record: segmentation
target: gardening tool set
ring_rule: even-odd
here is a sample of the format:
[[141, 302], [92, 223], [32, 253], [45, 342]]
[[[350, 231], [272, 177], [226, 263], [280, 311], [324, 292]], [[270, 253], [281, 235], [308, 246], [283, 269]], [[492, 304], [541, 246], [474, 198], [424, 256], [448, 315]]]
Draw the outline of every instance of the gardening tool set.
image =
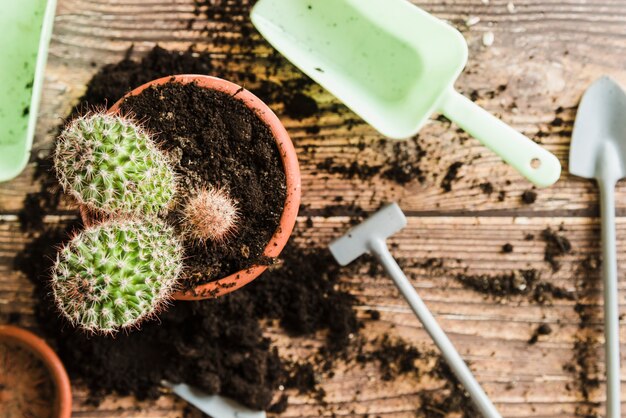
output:
[[[441, 113], [472, 135], [538, 187], [550, 186], [559, 179], [561, 167], [558, 159], [539, 145], [484, 110], [454, 89], [454, 82], [466, 65], [468, 50], [464, 37], [451, 26], [404, 0], [259, 0], [252, 10], [251, 20], [262, 35], [279, 51], [306, 74], [328, 90], [382, 134], [393, 139], [411, 138], [425, 125], [432, 113]], [[574, 175], [597, 180], [601, 197], [607, 385], [607, 418], [620, 417], [620, 369], [614, 186], [626, 175], [626, 94], [613, 80], [602, 78], [593, 84], [583, 97], [578, 113], [572, 140], [569, 171]], [[55, 0], [27, 0], [20, 2], [8, 2], [0, 19], [3, 35], [0, 39], [0, 75], [5, 82], [0, 89], [0, 182], [16, 176], [27, 163], [33, 137], [55, 7]], [[484, 417], [496, 418], [500, 415], [389, 251], [385, 240], [407, 226], [407, 219], [396, 203], [385, 207], [332, 243], [329, 248], [339, 264], [346, 265], [366, 253], [372, 253], [383, 266]], [[249, 410], [225, 398], [206, 395], [187, 385], [163, 382], [164, 386], [215, 418], [264, 418], [265, 412]]]

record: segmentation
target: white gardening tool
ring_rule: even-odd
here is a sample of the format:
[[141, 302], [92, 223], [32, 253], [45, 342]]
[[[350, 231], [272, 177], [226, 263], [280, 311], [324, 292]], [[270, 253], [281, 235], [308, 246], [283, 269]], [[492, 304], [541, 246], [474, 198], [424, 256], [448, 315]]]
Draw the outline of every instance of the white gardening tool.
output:
[[201, 411], [213, 418], [266, 418], [266, 413], [263, 411], [254, 411], [237, 403], [231, 399], [217, 395], [209, 395], [193, 387], [186, 384], [173, 384], [166, 381], [162, 381], [162, 385], [170, 389], [177, 395], [197, 408]]
[[330, 251], [340, 265], [346, 265], [365, 253], [371, 253], [379, 260], [398, 288], [426, 330], [440, 350], [447, 363], [471, 397], [478, 409], [485, 418], [500, 418], [501, 416], [474, 377], [470, 370], [413, 287], [396, 262], [389, 251], [386, 243], [386, 239], [406, 226], [406, 218], [396, 203], [386, 206], [361, 224], [353, 228], [345, 235], [330, 244]]
[[620, 371], [619, 314], [615, 216], [615, 202], [614, 189], [617, 181], [626, 176], [626, 94], [617, 83], [606, 76], [594, 82], [584, 94], [577, 113], [571, 144], [569, 164], [569, 173], [585, 178], [596, 179], [600, 190], [600, 200], [602, 224], [602, 264], [604, 288], [605, 344], [607, 389], [606, 418], [620, 418]]

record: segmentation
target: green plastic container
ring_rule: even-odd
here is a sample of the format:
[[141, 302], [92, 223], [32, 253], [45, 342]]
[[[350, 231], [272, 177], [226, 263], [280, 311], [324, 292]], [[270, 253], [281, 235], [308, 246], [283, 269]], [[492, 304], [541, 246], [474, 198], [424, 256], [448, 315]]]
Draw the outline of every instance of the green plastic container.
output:
[[402, 139], [414, 136], [434, 112], [441, 113], [470, 133], [531, 181], [540, 186], [549, 186], [558, 180], [561, 168], [556, 157], [455, 91], [454, 82], [466, 64], [468, 52], [467, 45], [462, 35], [452, 27], [405, 0], [259, 0], [252, 11], [251, 18], [254, 25], [273, 46], [304, 72], [324, 87], [385, 136]]
[[22, 171], [28, 162], [34, 136], [46, 62], [56, 6], [56, 0], [10, 0], [3, 2], [0, 16], [0, 181], [6, 181], [15, 177]]

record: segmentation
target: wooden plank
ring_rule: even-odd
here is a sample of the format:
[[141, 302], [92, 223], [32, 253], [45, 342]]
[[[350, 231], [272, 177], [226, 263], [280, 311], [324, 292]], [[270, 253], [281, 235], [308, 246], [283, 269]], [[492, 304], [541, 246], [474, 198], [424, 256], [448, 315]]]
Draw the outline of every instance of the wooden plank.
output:
[[[459, 90], [482, 92], [479, 103], [531, 137], [542, 131], [541, 141], [565, 163], [575, 107], [586, 86], [600, 74], [608, 73], [626, 84], [626, 54], [618, 53], [626, 44], [620, 41], [625, 25], [607, 25], [607, 20], [621, 22], [625, 16], [618, 3], [599, 5], [575, 5], [561, 2], [517, 4], [514, 14], [506, 12], [506, 3], [500, 2], [477, 6], [471, 2], [443, 6], [436, 2], [422, 2], [421, 6], [455, 23], [462, 22], [470, 15], [481, 17], [481, 22], [463, 31], [471, 46], [471, 57], [467, 70], [457, 83]], [[429, 152], [423, 159], [422, 170], [429, 174], [424, 184], [413, 183], [404, 187], [375, 178], [371, 181], [347, 180], [335, 175], [324, 176], [316, 166], [330, 156], [340, 162], [381, 163], [389, 149], [360, 149], [354, 146], [359, 140], [371, 145], [381, 138], [371, 128], [360, 124], [350, 130], [345, 129], [345, 120], [359, 120], [356, 116], [344, 109], [338, 114], [334, 110], [338, 103], [325, 92], [313, 91], [323, 110], [318, 120], [294, 121], [284, 116], [280, 107], [276, 108], [290, 131], [298, 148], [304, 175], [305, 202], [314, 210], [341, 196], [367, 210], [375, 209], [381, 200], [400, 200], [407, 210], [418, 212], [444, 211], [453, 213], [467, 211], [506, 212], [519, 209], [539, 215], [555, 210], [559, 216], [569, 211], [589, 214], [594, 212], [597, 205], [595, 190], [590, 183], [565, 176], [555, 187], [540, 192], [538, 204], [522, 207], [518, 196], [530, 186], [511, 169], [473, 140], [451, 129], [447, 123], [434, 121], [421, 132], [420, 143]], [[232, 57], [218, 54], [231, 51], [196, 30], [179, 30], [180, 25], [194, 15], [192, 1], [142, 3], [121, 1], [93, 3], [82, 0], [60, 1], [44, 97], [43, 115], [38, 128], [37, 147], [42, 153], [49, 150], [55, 127], [84, 90], [85, 83], [96, 70], [92, 65], [119, 60], [132, 41], [138, 51], [145, 51], [157, 42], [182, 48], [195, 42], [199, 48], [215, 52], [216, 65], [227, 63], [235, 67], [258, 61], [255, 71], [263, 78], [264, 58], [270, 48], [255, 35], [259, 46], [231, 63]], [[33, 191], [32, 167], [14, 182], [0, 186], [0, 212], [18, 211], [24, 194]], [[587, 35], [584, 30], [572, 30], [572, 24], [577, 28], [603, 26], [602, 35], [618, 42], [612, 46], [611, 63], [602, 63], [607, 51], [595, 48], [588, 52], [590, 43], [557, 38], [550, 34], [568, 34]], [[443, 193], [439, 184], [449, 165], [457, 161], [472, 162], [461, 169], [461, 180], [453, 184], [452, 193]], [[206, 21], [200, 16], [194, 25], [198, 27], [212, 26], [221, 35], [236, 35], [237, 27], [230, 23]], [[497, 42], [492, 48], [485, 48], [479, 41], [486, 30], [495, 31]], [[486, 196], [476, 185], [492, 180], [496, 192]], [[567, 110], [558, 116], [563, 120], [561, 127], [549, 126], [559, 106]], [[318, 123], [322, 131], [316, 135], [306, 134], [305, 127]], [[539, 36], [526, 26], [544, 24], [546, 33]], [[619, 188], [618, 204], [622, 213], [626, 213], [622, 197], [626, 190], [625, 186]], [[499, 85], [506, 85], [507, 89], [490, 97], [487, 93], [495, 91]], [[293, 70], [287, 65], [287, 72], [278, 76], [288, 78]], [[568, 55], [561, 53], [560, 46], [567, 46]], [[506, 192], [504, 201], [499, 200], [499, 191]], [[243, 7], [234, 7], [234, 12], [242, 13]], [[578, 50], [585, 60], [574, 56]], [[167, 42], [173, 36], [177, 41]]]
[[[380, 136], [319, 87], [310, 91], [321, 107], [319, 118], [298, 121], [287, 118], [280, 104], [274, 107], [295, 141], [303, 171], [304, 208], [299, 225], [310, 215], [315, 228], [304, 231], [298, 240], [322, 247], [346, 228], [347, 217], [325, 217], [325, 207], [332, 201], [339, 206], [333, 213], [349, 215], [352, 204], [372, 212], [384, 201], [398, 200], [410, 216], [409, 227], [392, 239], [395, 254], [402, 260], [411, 279], [506, 417], [571, 417], [582, 404], [574, 376], [562, 368], [572, 357], [580, 320], [574, 309], [574, 301], [558, 300], [541, 306], [522, 296], [498, 301], [462, 287], [454, 278], [458, 273], [495, 274], [530, 268], [538, 269], [542, 280], [575, 292], [582, 277], [575, 266], [598, 249], [597, 200], [594, 184], [565, 175], [555, 187], [540, 191], [536, 204], [524, 206], [519, 197], [530, 185], [474, 141], [444, 121], [434, 120], [420, 132], [419, 143], [427, 152], [420, 165], [427, 179], [402, 186], [380, 178], [346, 179], [317, 167], [329, 157], [340, 163], [380, 164], [392, 152], [391, 145], [377, 147]], [[626, 85], [626, 7], [622, 0], [583, 2], [567, 0], [524, 0], [510, 7], [507, 0], [413, 1], [462, 29], [470, 47], [470, 60], [456, 87], [467, 94], [477, 91], [477, 102], [558, 155], [565, 165], [576, 106], [587, 84], [606, 73]], [[60, 0], [32, 161], [27, 170], [14, 181], [0, 185], [0, 324], [18, 312], [21, 326], [35, 327], [31, 283], [11, 267], [15, 254], [34, 238], [21, 232], [15, 216], [26, 194], [40, 188], [32, 179], [35, 158], [50, 151], [57, 126], [84, 91], [85, 84], [102, 64], [119, 61], [132, 43], [140, 54], [156, 45], [183, 50], [192, 44], [212, 53], [217, 67], [227, 66], [231, 74], [248, 67], [262, 80], [271, 48], [255, 33], [250, 44], [229, 46], [219, 41], [219, 35], [241, 40], [239, 22], [246, 21], [247, 1], [219, 0], [215, 3], [232, 5], [230, 15], [218, 21], [195, 15], [193, 0]], [[330, 406], [323, 408], [318, 401], [292, 393], [285, 417], [354, 416], [414, 417], [421, 390], [436, 390], [441, 382], [403, 378], [390, 382], [380, 382], [377, 367], [342, 364], [334, 377], [322, 380]], [[370, 338], [387, 333], [407, 339], [421, 347], [431, 347], [429, 340], [388, 279], [363, 273], [343, 279], [344, 286], [359, 298], [359, 315], [367, 322], [363, 334]], [[110, 396], [98, 407], [87, 405], [85, 388], [75, 381], [75, 417], [178, 417], [185, 404], [168, 396], [152, 403]], [[537, 236], [546, 227], [558, 228], [563, 223], [574, 250], [562, 258], [562, 269], [554, 274], [543, 260], [543, 242], [523, 239], [528, 232]], [[305, 358], [309, 353], [301, 346], [319, 343], [323, 337], [291, 341], [277, 329], [268, 325], [266, 332], [286, 357]], [[620, 265], [626, 262], [626, 185], [619, 185], [618, 190], [618, 228]], [[444, 193], [439, 183], [449, 166], [456, 161], [465, 161], [450, 193]], [[526, 343], [536, 325], [550, 323], [554, 332], [531, 347]], [[583, 298], [591, 312], [601, 315], [601, 294], [592, 291]], [[288, 64], [271, 79], [280, 82], [298, 75]], [[418, 265], [429, 257], [443, 260], [443, 267], [433, 270]], [[626, 278], [619, 280], [621, 312], [626, 313]], [[381, 321], [367, 321], [366, 309], [381, 310]], [[481, 40], [485, 32], [494, 32], [495, 44], [486, 48]], [[477, 185], [491, 181], [496, 192], [485, 195]], [[593, 337], [601, 337], [600, 323], [593, 323], [588, 331]], [[500, 247], [507, 242], [515, 246], [512, 254], [500, 254]], [[471, 15], [481, 19], [469, 28], [464, 24]], [[593, 392], [591, 401], [602, 401], [602, 389]], [[320, 127], [319, 135], [306, 132], [313, 124]], [[602, 353], [598, 344], [598, 367], [602, 370]], [[626, 325], [621, 326], [622, 341], [626, 341]], [[59, 218], [49, 217], [46, 222], [57, 223]]]
[[[580, 397], [571, 387], [575, 387], [575, 378], [563, 367], [573, 359], [573, 347], [580, 320], [574, 309], [574, 301], [559, 300], [541, 306], [522, 296], [498, 301], [462, 287], [454, 278], [460, 271], [475, 274], [497, 274], [519, 269], [535, 268], [541, 272], [542, 280], [576, 292], [576, 267], [588, 254], [597, 252], [597, 224], [586, 218], [540, 218], [412, 217], [407, 228], [391, 240], [395, 254], [403, 263], [415, 286], [483, 384], [506, 416], [570, 416]], [[376, 382], [377, 370], [373, 365], [365, 367], [349, 364], [338, 366], [334, 378], [322, 378], [322, 386], [329, 395], [327, 411], [353, 416], [367, 412], [387, 416], [405, 416], [419, 405], [419, 392], [438, 382], [402, 379], [388, 383]], [[423, 348], [433, 348], [428, 337], [388, 279], [367, 274], [367, 265], [361, 273], [344, 279], [345, 286], [360, 299], [358, 309], [367, 326], [362, 334], [370, 338], [388, 333], [404, 338]], [[31, 286], [23, 276], [6, 268], [0, 276], [0, 320], [15, 312], [22, 313], [21, 324], [33, 327]], [[538, 235], [547, 226], [557, 227], [562, 224], [574, 250], [562, 258], [563, 268], [554, 274], [543, 259], [543, 245], [539, 240], [524, 241], [527, 233]], [[303, 243], [312, 241], [323, 246], [344, 229], [348, 218], [313, 218], [314, 228], [306, 230], [297, 239]], [[29, 240], [12, 220], [0, 225], [0, 252], [9, 258]], [[288, 338], [278, 329], [269, 326], [267, 332], [286, 358], [307, 358], [313, 351], [302, 348], [309, 339], [298, 342]], [[294, 394], [285, 416], [318, 416], [319, 402]], [[555, 331], [531, 347], [527, 342], [536, 326], [547, 322]], [[626, 262], [626, 218], [618, 218], [619, 260]], [[132, 416], [170, 416], [167, 408], [149, 404], [141, 404], [151, 415], [127, 415]], [[103, 416], [108, 407], [94, 411], [85, 409], [78, 398], [79, 417]], [[443, 267], [432, 270], [419, 265], [428, 258], [442, 259]], [[587, 303], [598, 313], [601, 308], [601, 295], [596, 293]], [[368, 321], [365, 311], [374, 308], [381, 312], [381, 321]], [[500, 254], [501, 244], [509, 242], [515, 247], [512, 254]], [[626, 292], [621, 293], [621, 311], [626, 313]], [[598, 344], [598, 367], [602, 370], [602, 351]], [[621, 325], [622, 340], [626, 346], [626, 324]], [[601, 334], [600, 323], [591, 328], [597, 337]], [[626, 290], [626, 278], [621, 278], [620, 289]], [[300, 218], [300, 228], [304, 228], [305, 218]], [[600, 400], [601, 391], [597, 391], [594, 400]]]

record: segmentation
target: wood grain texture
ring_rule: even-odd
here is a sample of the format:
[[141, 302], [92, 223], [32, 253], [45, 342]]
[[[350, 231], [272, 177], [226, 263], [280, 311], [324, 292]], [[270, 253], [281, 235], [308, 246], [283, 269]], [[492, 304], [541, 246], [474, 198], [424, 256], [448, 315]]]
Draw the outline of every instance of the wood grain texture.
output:
[[[392, 240], [395, 254], [407, 266], [407, 273], [505, 417], [573, 417], [582, 403], [575, 376], [562, 367], [573, 360], [580, 319], [571, 300], [556, 300], [541, 306], [522, 296], [500, 301], [463, 288], [455, 279], [456, 274], [497, 274], [530, 267], [540, 271], [542, 280], [575, 292], [582, 277], [577, 266], [598, 249], [597, 196], [593, 183], [563, 174], [561, 181], [551, 189], [539, 190], [536, 204], [523, 205], [519, 196], [531, 186], [497, 158], [447, 122], [433, 119], [419, 134], [419, 144], [427, 152], [420, 165], [427, 178], [401, 186], [377, 176], [367, 180], [346, 179], [317, 167], [329, 156], [339, 161], [373, 164], [385, 160], [392, 147], [376, 147], [380, 136], [320, 88], [311, 89], [323, 112], [318, 119], [292, 120], [284, 116], [281, 106], [274, 107], [288, 129], [297, 148], [303, 172], [304, 207], [300, 223], [309, 215], [315, 227], [298, 238], [308, 245], [323, 246], [345, 229], [351, 203], [373, 212], [384, 201], [397, 200], [410, 217], [409, 226]], [[576, 106], [587, 85], [607, 73], [626, 86], [626, 2], [622, 0], [583, 1], [557, 0], [530, 0], [515, 2], [513, 10], [504, 0], [428, 0], [413, 2], [461, 29], [470, 47], [470, 62], [456, 84], [460, 92], [477, 92], [477, 102], [555, 153], [567, 167], [567, 155]], [[0, 186], [0, 323], [19, 312], [21, 325], [34, 328], [32, 286], [24, 276], [13, 269], [13, 257], [34, 237], [21, 233], [16, 215], [26, 194], [40, 188], [33, 178], [36, 157], [49, 152], [57, 125], [85, 90], [85, 84], [101, 65], [119, 61], [132, 43], [139, 54], [159, 44], [167, 48], [185, 49], [192, 44], [213, 54], [216, 65], [248, 68], [263, 79], [271, 48], [255, 33], [251, 42], [225, 49], [216, 36], [242, 39], [236, 24], [196, 16], [193, 0], [59, 0], [33, 160], [21, 177]], [[414, 417], [421, 390], [437, 390], [442, 382], [406, 378], [384, 383], [376, 367], [347, 364], [339, 366], [334, 378], [322, 381], [329, 405], [294, 393], [284, 417], [355, 416]], [[358, 309], [366, 324], [365, 335], [372, 338], [387, 333], [402, 337], [425, 349], [432, 345], [389, 280], [363, 273], [344, 278], [343, 284], [360, 299]], [[87, 405], [87, 394], [79, 382], [74, 382], [75, 417], [201, 417], [170, 396], [151, 403], [111, 396], [97, 407]], [[543, 260], [544, 245], [540, 239], [525, 241], [525, 235], [563, 225], [574, 251], [561, 259], [563, 268], [554, 274]], [[267, 326], [267, 333], [286, 357], [305, 358], [322, 338], [291, 341], [275, 327]], [[626, 265], [626, 184], [617, 188], [619, 265]], [[449, 165], [457, 161], [466, 162], [448, 194], [439, 185]], [[537, 324], [549, 323], [555, 332], [530, 347], [527, 342]], [[234, 21], [246, 20], [244, 0], [214, 1], [231, 5]], [[601, 312], [601, 294], [592, 291], [581, 300], [592, 312]], [[433, 270], [418, 266], [429, 257], [443, 260], [442, 268]], [[336, 214], [347, 216], [324, 217], [324, 207], [341, 197]], [[296, 70], [286, 64], [284, 71], [270, 77], [277, 82], [292, 77]], [[382, 312], [381, 321], [366, 321], [365, 310], [374, 307]], [[626, 314], [626, 280], [621, 273], [621, 311]], [[493, 32], [496, 40], [490, 48], [481, 44], [484, 32]], [[490, 181], [496, 192], [485, 195], [477, 185]], [[57, 215], [45, 218], [48, 223], [62, 222], [67, 204]], [[601, 341], [601, 324], [597, 322], [588, 330]], [[500, 254], [500, 247], [507, 242], [515, 246], [512, 254]], [[597, 344], [597, 362], [602, 371], [602, 345]], [[602, 389], [592, 392], [592, 401], [602, 402]], [[320, 125], [320, 133], [312, 136], [305, 128]], [[481, 18], [474, 26], [466, 27], [469, 16]], [[626, 326], [621, 325], [622, 343], [626, 342]]]

